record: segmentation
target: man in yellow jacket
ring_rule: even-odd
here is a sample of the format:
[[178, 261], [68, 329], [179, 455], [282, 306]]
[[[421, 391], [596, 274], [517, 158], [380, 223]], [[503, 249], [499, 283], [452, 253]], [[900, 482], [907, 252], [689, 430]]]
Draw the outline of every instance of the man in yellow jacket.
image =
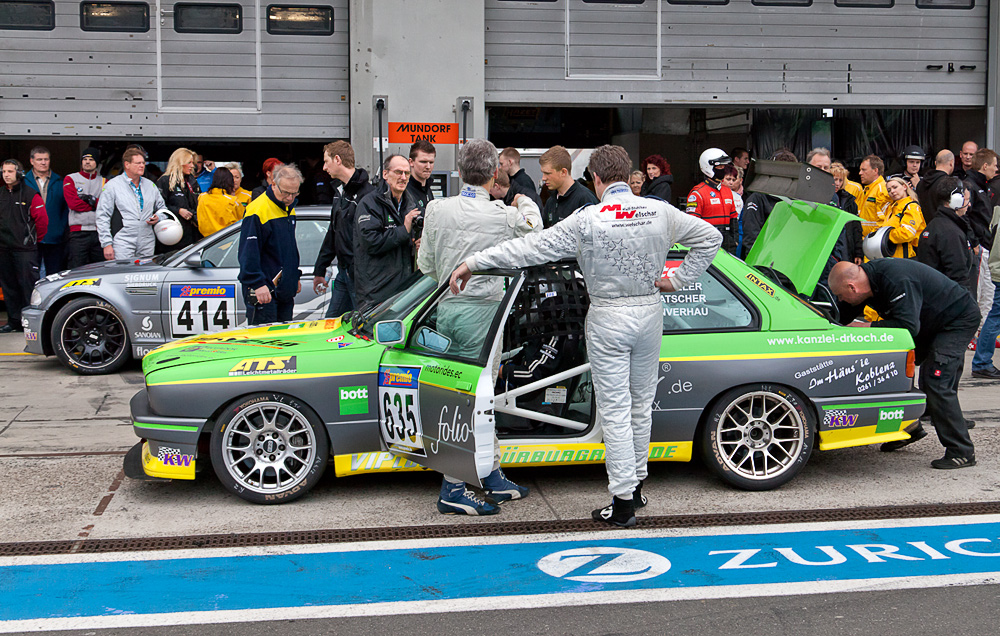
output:
[[893, 202], [887, 191], [886, 183], [883, 177], [884, 171], [884, 163], [880, 158], [874, 155], [870, 155], [864, 158], [859, 168], [859, 175], [863, 188], [862, 193], [856, 200], [863, 227], [863, 234], [867, 235], [884, 225], [885, 218], [884, 214]]

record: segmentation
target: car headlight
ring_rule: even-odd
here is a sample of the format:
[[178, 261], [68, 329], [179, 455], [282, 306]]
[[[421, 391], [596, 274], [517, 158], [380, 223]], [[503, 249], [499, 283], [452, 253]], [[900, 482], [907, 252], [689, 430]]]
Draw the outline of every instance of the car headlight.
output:
[[30, 306], [39, 306], [42, 301], [42, 296], [39, 290], [35, 289], [32, 293], [30, 297]]

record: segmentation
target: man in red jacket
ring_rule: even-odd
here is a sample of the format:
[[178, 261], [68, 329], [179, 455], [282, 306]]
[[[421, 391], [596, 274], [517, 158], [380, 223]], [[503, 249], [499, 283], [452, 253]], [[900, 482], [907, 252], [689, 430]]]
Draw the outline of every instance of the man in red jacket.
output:
[[39, 277], [39, 265], [38, 244], [47, 231], [48, 221], [43, 201], [38, 192], [24, 183], [24, 169], [17, 160], [9, 159], [2, 163], [2, 176], [5, 187], [0, 187], [0, 286], [3, 292], [8, 314], [8, 323], [0, 328], [0, 334], [23, 330], [21, 323], [21, 310], [30, 303], [30, 296]]

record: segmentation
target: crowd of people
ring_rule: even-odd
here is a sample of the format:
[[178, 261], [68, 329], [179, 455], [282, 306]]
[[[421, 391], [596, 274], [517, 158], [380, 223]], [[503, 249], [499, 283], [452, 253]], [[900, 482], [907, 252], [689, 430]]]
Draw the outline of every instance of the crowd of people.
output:
[[[313, 289], [320, 294], [332, 287], [328, 317], [371, 306], [396, 294], [416, 270], [451, 285], [457, 297], [441, 304], [440, 323], [461, 322], [454, 346], [474, 349], [488, 321], [479, 315], [500, 292], [493, 283], [469, 279], [476, 268], [525, 266], [576, 255], [592, 301], [586, 331], [598, 407], [603, 416], [612, 505], [594, 512], [595, 518], [618, 525], [634, 525], [634, 509], [641, 507], [649, 417], [661, 329], [659, 289], [668, 291], [697, 279], [719, 248], [745, 259], [780, 198], [771, 193], [752, 190], [755, 165], [748, 150], [708, 148], [698, 158], [703, 179], [689, 191], [684, 212], [671, 205], [673, 181], [669, 162], [657, 153], [645, 158], [635, 172], [623, 148], [604, 145], [593, 152], [584, 180], [572, 177], [572, 157], [565, 147], [555, 145], [540, 156], [541, 183], [536, 185], [521, 166], [519, 151], [474, 138], [459, 148], [457, 163], [462, 184], [458, 196], [437, 200], [430, 186], [437, 150], [427, 141], [414, 142], [407, 155], [386, 156], [376, 179], [357, 164], [352, 146], [341, 140], [323, 148], [323, 170], [339, 185], [332, 204], [330, 227], [313, 268]], [[851, 318], [863, 311], [867, 323], [909, 329], [915, 340], [928, 411], [947, 453], [934, 467], [959, 468], [976, 464], [973, 448], [956, 394], [966, 346], [974, 347], [973, 376], [1000, 380], [992, 359], [1000, 325], [1000, 249], [996, 237], [1000, 188], [996, 152], [966, 141], [957, 158], [951, 150], [940, 150], [926, 172], [924, 150], [912, 145], [903, 151], [904, 172], [886, 176], [884, 160], [871, 154], [860, 162], [858, 183], [825, 147], [810, 150], [803, 162], [832, 176], [828, 203], [858, 217], [842, 230], [822, 279], [845, 305], [841, 315]], [[269, 158], [262, 167], [267, 181], [250, 193], [241, 187], [243, 172], [237, 163], [218, 168], [187, 148], [175, 149], [156, 183], [143, 177], [148, 159], [142, 147], [130, 146], [123, 155], [123, 173], [109, 180], [99, 175], [99, 151], [89, 147], [80, 156], [80, 171], [63, 178], [51, 171], [49, 150], [38, 146], [31, 151], [29, 173], [14, 158], [3, 162], [4, 189], [0, 189], [0, 276], [10, 318], [2, 331], [20, 330], [20, 314], [39, 275], [106, 259], [139, 258], [184, 247], [242, 219], [239, 246], [240, 275], [249, 325], [289, 320], [301, 285], [294, 210], [305, 178], [297, 166]], [[500, 509], [469, 491], [461, 480], [445, 476], [437, 504], [447, 514], [495, 514]], [[497, 460], [483, 487], [494, 502], [525, 497], [529, 491], [505, 478]], [[638, 218], [654, 220], [634, 226], [619, 217], [610, 224], [597, 203], [618, 200], [645, 211]], [[660, 279], [667, 250], [678, 241], [691, 249], [673, 279]], [[896, 450], [926, 435], [918, 422], [907, 440], [885, 444], [882, 450]], [[782, 149], [771, 161], [799, 163], [794, 154]], [[633, 387], [616, 380], [630, 368]], [[635, 258], [611, 257], [614, 250], [628, 250]], [[327, 272], [335, 261], [338, 274], [329, 282]], [[629, 406], [628, 392], [643, 404]]]

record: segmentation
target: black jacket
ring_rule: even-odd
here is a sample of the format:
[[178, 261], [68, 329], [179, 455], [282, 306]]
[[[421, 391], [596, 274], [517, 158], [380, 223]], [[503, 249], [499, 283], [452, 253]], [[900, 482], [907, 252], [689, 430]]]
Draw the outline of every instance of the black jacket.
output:
[[1000, 172], [998, 175], [989, 180], [987, 185], [993, 207], [994, 206], [1000, 205]]
[[[918, 362], [922, 361], [927, 352], [927, 347], [938, 333], [945, 331], [961, 331], [979, 324], [980, 313], [976, 302], [966, 289], [940, 272], [913, 259], [897, 258], [883, 258], [860, 265], [868, 276], [873, 294], [871, 298], [857, 306], [840, 303], [842, 324], [847, 324], [863, 312], [866, 302], [883, 318], [873, 323], [873, 327], [903, 328], [909, 331], [915, 342]], [[964, 355], [964, 345], [957, 355]]]
[[668, 174], [662, 174], [652, 180], [644, 180], [640, 193], [642, 197], [652, 196], [672, 204], [672, 190], [673, 176]]
[[521, 182], [511, 182], [509, 189], [503, 199], [503, 203], [509, 206], [513, 206], [513, 200], [517, 194], [523, 194], [532, 200], [539, 208], [540, 212], [543, 207], [539, 194], [532, 188], [526, 188]]
[[521, 168], [514, 175], [510, 177], [510, 181], [512, 184], [517, 183], [524, 189], [529, 189], [537, 194], [538, 194], [538, 188], [537, 186], [523, 168]]
[[542, 213], [543, 225], [546, 229], [556, 224], [567, 217], [581, 207], [598, 203], [597, 197], [588, 189], [574, 181], [563, 197], [554, 191], [546, 201]]
[[974, 260], [972, 248], [976, 243], [975, 235], [967, 219], [959, 216], [949, 207], [940, 205], [933, 219], [926, 227], [921, 236], [917, 251], [917, 260], [939, 271], [968, 290], [971, 295], [975, 293], [972, 272]]
[[[849, 222], [845, 227], [841, 239], [843, 243], [843, 254], [837, 256], [841, 260], [852, 260], [864, 257], [863, 248], [863, 231], [862, 224], [860, 220]], [[836, 193], [839, 208], [856, 216], [859, 214], [855, 198], [845, 190], [841, 190]]]
[[742, 228], [741, 255], [746, 258], [762, 228], [774, 207], [781, 199], [762, 192], [753, 192], [746, 198], [740, 219], [740, 223]]
[[975, 170], [969, 170], [964, 181], [965, 186], [971, 190], [970, 205], [966, 216], [974, 231], [979, 244], [988, 250], [992, 248], [992, 234], [990, 228], [993, 210], [987, 182], [985, 175]]
[[354, 245], [353, 240], [356, 209], [359, 201], [376, 189], [369, 183], [369, 175], [364, 169], [358, 168], [340, 192], [335, 195], [332, 205], [330, 225], [314, 267], [313, 275], [322, 277], [336, 256], [339, 268], [344, 269], [353, 279]]
[[431, 182], [429, 178], [423, 187], [411, 176], [407, 184], [406, 191], [406, 195], [413, 206], [408, 209], [415, 207], [420, 210], [422, 216], [426, 209], [427, 203], [435, 198], [430, 188]]
[[400, 284], [414, 272], [414, 258], [411, 237], [404, 225], [404, 217], [414, 207], [404, 192], [399, 206], [392, 198], [390, 190], [383, 192], [371, 192], [357, 204], [354, 238], [354, 281], [358, 308], [363, 308], [366, 304], [381, 302], [398, 291]]
[[951, 175], [936, 169], [924, 174], [914, 191], [917, 193], [918, 203], [925, 217], [925, 221], [929, 223], [938, 207], [938, 203], [935, 193], [938, 182]]
[[5, 183], [0, 182], [0, 249], [14, 251], [31, 251], [37, 249], [39, 231], [32, 213], [35, 201], [35, 197], [39, 197], [38, 203], [42, 203], [40, 194], [21, 178], [12, 189], [8, 189]]
[[[187, 176], [173, 188], [169, 188], [169, 175], [164, 174], [155, 182], [168, 209], [175, 214], [183, 229], [183, 235], [180, 241], [176, 245], [167, 246], [157, 243], [157, 253], [165, 252], [182, 249], [201, 239], [201, 234], [198, 229], [197, 218], [198, 199], [201, 192], [199, 184], [193, 175]], [[178, 212], [181, 208], [188, 209], [194, 216], [189, 220], [184, 219]]]

